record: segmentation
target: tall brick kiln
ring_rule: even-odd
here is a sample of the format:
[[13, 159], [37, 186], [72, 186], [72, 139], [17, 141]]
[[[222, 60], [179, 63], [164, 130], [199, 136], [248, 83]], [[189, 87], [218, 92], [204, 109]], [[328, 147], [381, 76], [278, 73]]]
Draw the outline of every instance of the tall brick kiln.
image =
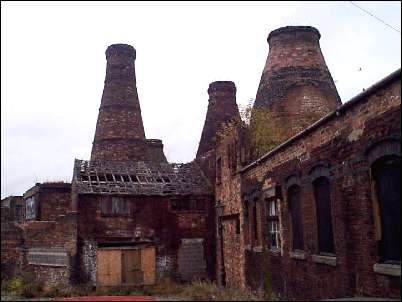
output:
[[293, 136], [321, 117], [338, 107], [341, 102], [333, 80], [323, 57], [319, 43], [320, 35], [317, 29], [307, 26], [289, 26], [276, 29], [270, 33], [267, 40], [269, 44], [269, 53], [262, 74], [255, 101], [254, 108], [268, 111], [274, 120], [276, 125], [286, 131], [286, 137]]
[[286, 130], [286, 137], [283, 142], [258, 158], [248, 158], [248, 141], [241, 127], [236, 128], [219, 142], [216, 149], [217, 179], [215, 188], [217, 232], [217, 280], [221, 285], [262, 290], [280, 299], [316, 299], [359, 296], [400, 297], [400, 206], [401, 202], [400, 187], [400, 138], [401, 134], [400, 111], [401, 74], [400, 69], [342, 105], [318, 44], [320, 34], [314, 27], [292, 26], [273, 30], [268, 36], [269, 52], [253, 109], [264, 110], [274, 121], [271, 131]]
[[164, 154], [162, 140], [146, 139], [145, 136], [137, 90], [134, 63], [136, 56], [135, 49], [128, 45], [116, 44], [108, 47], [106, 51], [107, 66], [105, 83], [99, 113], [90, 161], [76, 160], [72, 185], [73, 198], [78, 214], [78, 234], [79, 276], [84, 280], [99, 286], [153, 284], [157, 278], [168, 276], [183, 280], [190, 280], [195, 277], [212, 278], [214, 273], [213, 219], [213, 189], [197, 164], [193, 162], [186, 164], [169, 164]]

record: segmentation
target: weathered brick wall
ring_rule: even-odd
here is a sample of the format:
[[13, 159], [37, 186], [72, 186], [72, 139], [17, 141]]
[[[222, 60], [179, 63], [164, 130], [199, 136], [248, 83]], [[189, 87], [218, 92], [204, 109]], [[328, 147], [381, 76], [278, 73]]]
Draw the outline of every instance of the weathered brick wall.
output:
[[40, 220], [47, 221], [53, 221], [57, 220], [60, 215], [66, 215], [70, 209], [71, 205], [71, 184], [67, 184], [63, 186], [57, 188], [43, 184], [42, 184], [40, 189], [39, 196], [39, 214]]
[[[241, 205], [241, 179], [239, 174], [233, 174], [229, 166], [229, 156], [227, 152], [227, 146], [232, 143], [238, 134], [237, 128], [223, 138], [217, 148], [217, 158], [221, 158], [221, 182], [217, 182], [215, 187], [216, 197], [216, 201], [220, 202], [222, 207], [217, 209], [217, 225], [215, 228], [219, 234], [219, 227], [223, 225], [222, 236], [217, 238], [216, 243], [216, 266], [217, 278], [219, 278], [223, 266], [226, 275], [225, 279], [228, 286], [245, 288], [245, 254], [237, 251], [244, 251], [246, 242], [244, 237], [236, 234], [235, 220], [231, 219], [223, 219], [232, 215], [239, 215], [239, 220], [240, 234], [246, 233], [245, 229], [249, 227], [244, 220], [243, 209]], [[225, 263], [222, 266], [222, 243], [223, 245], [223, 258]]]
[[193, 197], [201, 200], [205, 206], [205, 211], [190, 210], [174, 211], [172, 207], [170, 198], [164, 197], [129, 196], [125, 197], [132, 205], [132, 211], [130, 215], [124, 216], [106, 216], [101, 214], [101, 197], [97, 195], [80, 195], [78, 206], [78, 231], [80, 250], [80, 264], [82, 275], [88, 279], [92, 280], [96, 265], [89, 258], [96, 254], [90, 246], [88, 242], [96, 243], [127, 242], [135, 241], [135, 234], [140, 230], [142, 240], [150, 240], [155, 242], [157, 246], [157, 264], [164, 267], [157, 267], [159, 276], [169, 274], [174, 275], [177, 268], [177, 253], [181, 238], [202, 238], [204, 246], [204, 256], [206, 260], [208, 275], [212, 277], [214, 273], [214, 256], [213, 233], [208, 227], [213, 216], [209, 208], [212, 203], [212, 196], [194, 196], [180, 197], [189, 202]]
[[[239, 196], [257, 189], [261, 190], [265, 181], [281, 186], [283, 198], [280, 203], [280, 217], [282, 245], [280, 253], [272, 253], [268, 251], [269, 271], [272, 287], [278, 296], [290, 299], [314, 299], [360, 295], [400, 298], [400, 277], [381, 275], [373, 271], [373, 265], [379, 261], [375, 237], [370, 172], [370, 167], [364, 151], [374, 142], [390, 136], [400, 137], [401, 130], [400, 117], [400, 76], [359, 101], [305, 134], [300, 136], [247, 169], [241, 175], [241, 192], [232, 195], [233, 187], [239, 185], [240, 174], [230, 175], [223, 171], [221, 189], [217, 185], [217, 195], [232, 212], [242, 213]], [[309, 174], [312, 168], [321, 162], [329, 163], [332, 222], [336, 257], [336, 266], [315, 262], [313, 258], [318, 252], [317, 222], [313, 189]], [[289, 207], [284, 186], [286, 178], [294, 173], [299, 174], [301, 182], [301, 208], [304, 237], [304, 259], [295, 259], [290, 256], [292, 234]], [[245, 274], [254, 276], [248, 279], [248, 286], [258, 287], [255, 277], [262, 273], [254, 264], [253, 255], [248, 252]], [[266, 225], [263, 213], [259, 218], [262, 232], [261, 239], [266, 249]], [[216, 155], [225, 158], [225, 146], [221, 146]], [[242, 237], [247, 238], [247, 230], [241, 228]], [[223, 165], [224, 169], [228, 170], [227, 165]], [[243, 245], [241, 251], [245, 254]]]
[[20, 248], [23, 242], [23, 233], [21, 228], [13, 222], [2, 222], [1, 225], [1, 278], [10, 278], [14, 276], [20, 272], [21, 256]]
[[[33, 272], [38, 280], [44, 281], [47, 286], [62, 284], [66, 285], [70, 284], [72, 280], [76, 278], [75, 271], [77, 248], [77, 225], [76, 221], [77, 217], [75, 212], [69, 212], [65, 215], [61, 215], [54, 221], [34, 221], [28, 222], [23, 225], [24, 239], [24, 243], [23, 247], [24, 253], [24, 271]], [[68, 264], [64, 266], [31, 264], [28, 263], [27, 257], [30, 251], [37, 249], [46, 252], [50, 252], [56, 249], [64, 251], [68, 253]]]

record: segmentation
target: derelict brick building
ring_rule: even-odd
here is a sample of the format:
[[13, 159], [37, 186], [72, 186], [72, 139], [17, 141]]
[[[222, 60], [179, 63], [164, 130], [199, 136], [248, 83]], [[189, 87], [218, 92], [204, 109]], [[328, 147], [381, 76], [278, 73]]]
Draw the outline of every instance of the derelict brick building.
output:
[[267, 153], [257, 158], [251, 158], [248, 141], [244, 139], [244, 126], [240, 125], [222, 139], [216, 150], [217, 170], [216, 174], [217, 268], [217, 280], [222, 285], [268, 291], [282, 299], [315, 299], [360, 296], [371, 296], [400, 298], [400, 245], [400, 200], [400, 134], [401, 74], [400, 69], [342, 105], [317, 43], [320, 36], [316, 29], [309, 27], [285, 27], [271, 32], [268, 38], [270, 46], [267, 62], [262, 75], [254, 107], [265, 109], [275, 119], [274, 127], [279, 127], [287, 132], [284, 141]]
[[[268, 36], [269, 52], [256, 96], [254, 108], [264, 112], [273, 120], [271, 131], [283, 131], [285, 135], [275, 148], [263, 155], [256, 155], [251, 148], [249, 127], [241, 121], [236, 101], [236, 85], [228, 80], [210, 83], [207, 113], [195, 161], [185, 164], [168, 163], [164, 154], [162, 140], [146, 139], [136, 85], [134, 47], [122, 44], [110, 45], [106, 52], [107, 65], [105, 82], [90, 160], [75, 160], [72, 184], [37, 184], [21, 197], [10, 197], [2, 200], [2, 272], [12, 275], [29, 270], [50, 284], [70, 284], [77, 281], [99, 286], [148, 285], [165, 276], [183, 280], [200, 277], [215, 279], [222, 286], [263, 290], [283, 299], [315, 299], [358, 296], [400, 297], [400, 138], [401, 134], [400, 113], [401, 74], [400, 69], [342, 105], [319, 45], [320, 34], [317, 29], [306, 26], [289, 26], [272, 31]], [[18, 207], [22, 204], [26, 207], [25, 216]], [[222, 132], [225, 122], [232, 125]]]

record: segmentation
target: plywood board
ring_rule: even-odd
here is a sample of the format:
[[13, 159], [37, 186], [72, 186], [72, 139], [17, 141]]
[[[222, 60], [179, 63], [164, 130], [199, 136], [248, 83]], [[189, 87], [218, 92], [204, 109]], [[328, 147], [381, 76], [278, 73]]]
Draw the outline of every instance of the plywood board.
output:
[[122, 250], [122, 284], [127, 285], [141, 285], [143, 281], [143, 273], [141, 269], [141, 250]]
[[106, 250], [98, 249], [97, 254], [97, 286], [117, 286], [121, 284], [121, 250], [115, 249], [117, 250]]
[[143, 279], [144, 285], [151, 285], [155, 284], [156, 276], [156, 268], [155, 257], [156, 259], [155, 251], [155, 247], [148, 247], [141, 250], [141, 265], [143, 273]]

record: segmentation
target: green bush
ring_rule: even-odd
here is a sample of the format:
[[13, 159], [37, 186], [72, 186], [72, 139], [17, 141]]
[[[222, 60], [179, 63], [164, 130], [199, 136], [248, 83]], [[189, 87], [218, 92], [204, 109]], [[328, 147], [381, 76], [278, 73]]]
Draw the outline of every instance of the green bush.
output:
[[9, 281], [7, 290], [13, 292], [19, 291], [23, 289], [24, 285], [24, 281], [22, 277], [20, 276], [18, 276], [13, 278]]

